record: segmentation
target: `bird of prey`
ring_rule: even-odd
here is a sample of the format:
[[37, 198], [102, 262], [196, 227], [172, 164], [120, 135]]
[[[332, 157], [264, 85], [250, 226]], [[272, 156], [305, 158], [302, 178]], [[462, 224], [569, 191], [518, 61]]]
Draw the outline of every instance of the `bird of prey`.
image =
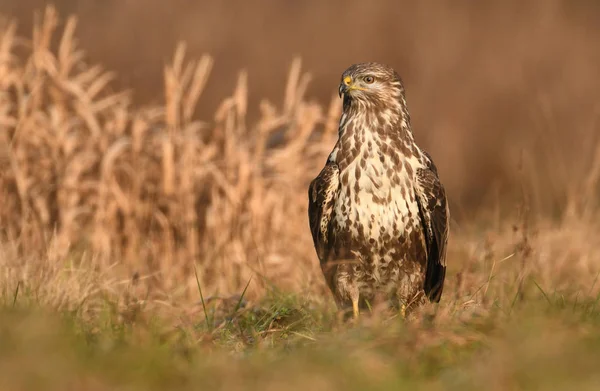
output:
[[445, 191], [430, 155], [418, 146], [414, 140], [402, 80], [395, 70], [386, 65], [371, 62], [354, 64], [343, 72], [338, 92], [343, 99], [343, 109], [339, 123], [338, 140], [319, 175], [310, 182], [308, 210], [310, 227], [316, 252], [326, 281], [339, 309], [348, 310], [352, 307], [354, 318], [358, 317], [361, 310], [380, 303], [407, 316], [407, 312], [429, 301], [438, 303], [442, 294], [446, 269], [446, 247], [448, 238], [449, 214]]

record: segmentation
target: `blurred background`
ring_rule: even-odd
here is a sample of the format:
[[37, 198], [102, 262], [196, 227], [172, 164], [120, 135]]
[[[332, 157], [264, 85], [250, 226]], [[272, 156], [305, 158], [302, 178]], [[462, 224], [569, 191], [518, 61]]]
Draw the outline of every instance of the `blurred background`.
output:
[[[141, 389], [194, 385], [196, 377], [215, 388], [219, 376], [241, 387], [288, 384], [299, 374], [313, 389], [331, 384], [360, 385], [347, 373], [365, 374], [386, 382], [393, 369], [403, 382], [429, 378], [459, 390], [465, 378], [503, 390], [545, 384], [556, 388], [574, 375], [588, 387], [597, 379], [597, 352], [600, 286], [600, 227], [600, 1], [596, 0], [419, 0], [211, 0], [0, 0], [0, 298], [5, 303], [0, 326], [0, 384], [48, 385], [65, 374], [66, 389], [114, 389], [115, 379], [139, 379]], [[352, 63], [374, 60], [392, 65], [404, 79], [415, 138], [433, 157], [450, 200], [451, 220], [444, 295], [435, 316], [398, 329], [386, 323], [366, 334], [344, 333], [319, 305], [332, 302], [321, 271], [307, 223], [307, 185], [318, 173], [335, 141], [340, 102], [336, 92], [341, 73]], [[295, 348], [322, 344], [330, 331], [336, 336], [321, 356], [291, 356]], [[20, 317], [39, 306], [64, 310], [58, 322]], [[297, 72], [295, 58], [312, 77], [305, 94]], [[273, 371], [273, 360], [280, 351], [294, 359]], [[265, 363], [244, 368], [236, 358], [248, 356]], [[210, 61], [194, 63], [207, 53], [214, 61], [209, 77], [203, 72]], [[184, 60], [175, 55], [178, 42], [188, 44]], [[96, 63], [115, 74], [113, 83], [97, 70]], [[248, 89], [239, 77], [246, 69]], [[79, 19], [74, 33], [69, 16]], [[220, 346], [229, 353], [215, 356]], [[99, 374], [108, 371], [106, 384]]]
[[[575, 271], [587, 277], [598, 268], [596, 215], [600, 207], [600, 3], [591, 1], [433, 1], [383, 0], [369, 4], [364, 1], [327, 1], [55, 0], [56, 12], [42, 0], [0, 0], [0, 222], [0, 239], [10, 244], [14, 264], [21, 264], [24, 256], [52, 260], [46, 264], [58, 267], [68, 254], [93, 254], [110, 276], [145, 276], [162, 291], [197, 297], [197, 282], [193, 267], [200, 266], [205, 292], [241, 292], [251, 277], [265, 277], [251, 287], [258, 296], [275, 283], [282, 288], [322, 293], [326, 292], [308, 228], [306, 188], [321, 168], [336, 139], [340, 104], [336, 89], [343, 71], [354, 62], [379, 61], [393, 66], [404, 80], [415, 138], [433, 157], [449, 198], [452, 219], [448, 261], [457, 277], [449, 291], [461, 294], [489, 279], [490, 271], [479, 267], [511, 255], [543, 274], [545, 282], [559, 275], [568, 286]], [[206, 79], [202, 63], [186, 82], [183, 69], [206, 54], [215, 61]], [[98, 63], [117, 77], [104, 89], [103, 76], [93, 72]], [[174, 61], [176, 49], [179, 42], [188, 44], [184, 60]], [[193, 90], [207, 82], [198, 102]], [[306, 91], [301, 76], [305, 71], [311, 75]], [[116, 261], [124, 271], [117, 273], [107, 266]], [[79, 48], [85, 53], [85, 64], [76, 59]], [[68, 21], [71, 15], [78, 17], [75, 31]], [[17, 21], [16, 36], [6, 22]], [[294, 67], [295, 59], [301, 59], [301, 71]], [[131, 90], [132, 98], [117, 93]], [[246, 70], [247, 86], [240, 77]]]
[[[249, 74], [249, 116], [257, 116], [260, 98], [280, 102], [291, 63], [295, 57], [301, 57], [303, 69], [312, 75], [307, 97], [325, 105], [334, 97], [339, 76], [346, 67], [355, 62], [378, 61], [392, 65], [404, 78], [416, 139], [432, 153], [448, 186], [456, 213], [467, 213], [475, 205], [488, 207], [502, 199], [510, 205], [527, 191], [534, 206], [559, 213], [580, 177], [590, 169], [598, 136], [597, 121], [600, 99], [600, 3], [592, 1], [420, 1], [383, 0], [376, 2], [330, 0], [280, 1], [103, 0], [56, 0], [57, 11], [64, 17], [74, 13], [79, 19], [76, 37], [92, 63], [101, 63], [118, 74], [116, 88], [132, 88], [136, 104], [162, 104], [163, 66], [171, 60], [177, 42], [186, 41], [190, 58], [207, 53], [214, 57], [215, 65], [200, 103], [199, 116], [210, 120], [218, 103], [233, 91], [239, 70], [246, 69]], [[44, 0], [0, 0], [0, 14], [17, 19], [20, 34], [29, 37], [35, 17], [33, 10], [43, 10]]]

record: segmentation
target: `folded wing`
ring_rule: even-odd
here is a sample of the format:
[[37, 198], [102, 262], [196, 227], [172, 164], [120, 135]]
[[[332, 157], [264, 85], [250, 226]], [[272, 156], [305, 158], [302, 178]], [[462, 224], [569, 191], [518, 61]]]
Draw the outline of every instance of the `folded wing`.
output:
[[334, 163], [329, 161], [315, 179], [310, 183], [309, 190], [309, 196], [308, 213], [311, 232], [316, 251], [321, 263], [327, 260], [331, 243], [331, 223], [334, 213], [334, 207], [339, 191], [339, 167]]
[[448, 238], [449, 218], [449, 211], [445, 191], [438, 177], [437, 170], [430, 157], [426, 155], [428, 164], [425, 168], [417, 170], [417, 199], [419, 206], [420, 217], [422, 221], [427, 249], [427, 266], [424, 290], [430, 301], [439, 302], [442, 294], [446, 270], [446, 246]]

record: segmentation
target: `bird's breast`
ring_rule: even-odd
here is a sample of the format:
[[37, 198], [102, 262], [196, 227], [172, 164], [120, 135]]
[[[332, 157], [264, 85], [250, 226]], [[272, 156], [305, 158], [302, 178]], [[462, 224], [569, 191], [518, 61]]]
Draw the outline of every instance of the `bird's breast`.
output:
[[405, 166], [411, 162], [394, 159], [388, 155], [373, 153], [368, 156], [360, 156], [340, 171], [341, 183], [340, 193], [336, 203], [336, 222], [338, 227], [349, 233], [355, 239], [368, 241], [372, 246], [403, 235], [412, 227], [411, 218], [418, 216], [418, 207], [410, 171]]

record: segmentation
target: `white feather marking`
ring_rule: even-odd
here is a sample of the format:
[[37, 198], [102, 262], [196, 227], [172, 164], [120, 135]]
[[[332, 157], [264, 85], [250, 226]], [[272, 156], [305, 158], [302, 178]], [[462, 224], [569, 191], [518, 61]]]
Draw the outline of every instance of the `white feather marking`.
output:
[[323, 238], [327, 238], [327, 235], [326, 235], [328, 228], [330, 222], [331, 210], [330, 204], [337, 188], [339, 184], [339, 175], [333, 175], [330, 180], [330, 184], [326, 190], [326, 196], [323, 205], [327, 205], [330, 209], [324, 213], [321, 222], [320, 228], [321, 234]]
[[[392, 146], [392, 141], [389, 136], [367, 130], [397, 123], [399, 107], [387, 110], [374, 118], [359, 114], [351, 117], [343, 116], [339, 127], [340, 142], [332, 152], [329, 159], [337, 160], [338, 153], [353, 153], [352, 161], [344, 160], [346, 167], [341, 167], [340, 178], [347, 176], [347, 183], [342, 183], [335, 207], [335, 221], [337, 229], [348, 232], [353, 239], [368, 244], [371, 248], [368, 254], [363, 254], [359, 251], [352, 251], [359, 263], [369, 263], [371, 276], [381, 288], [394, 291], [401, 279], [409, 290], [411, 277], [399, 272], [403, 269], [400, 264], [388, 269], [389, 264], [393, 261], [401, 262], [395, 248], [382, 240], [382, 235], [389, 234], [392, 241], [396, 235], [410, 235], [414, 228], [409, 216], [417, 217], [419, 212], [414, 186], [414, 177], [409, 177], [406, 167], [411, 165], [413, 174], [423, 165], [417, 155], [406, 156]], [[366, 270], [357, 264], [354, 268], [353, 273], [361, 291], [375, 288], [364, 278]], [[354, 124], [352, 130], [360, 132], [359, 137], [341, 137], [345, 132], [351, 129], [349, 123]], [[392, 158], [395, 152], [403, 164], [397, 165]], [[395, 168], [393, 185], [389, 172], [389, 168]], [[387, 143], [387, 153], [383, 154], [380, 146]], [[388, 272], [386, 280], [382, 281], [383, 267]], [[358, 102], [359, 112], [363, 102]], [[408, 125], [401, 119], [403, 127]], [[413, 138], [408, 133], [409, 141]], [[379, 252], [384, 247], [386, 252]], [[360, 174], [357, 180], [357, 169]], [[368, 255], [368, 260], [362, 257]]]
[[[395, 166], [389, 154], [383, 154], [383, 163], [380, 159], [379, 149], [375, 146], [388, 140], [381, 140], [377, 133], [365, 132], [357, 157], [344, 168], [340, 175], [348, 172], [348, 185], [342, 185], [336, 205], [336, 223], [339, 228], [348, 230], [354, 239], [367, 241], [374, 239], [373, 247], [378, 246], [383, 227], [386, 233], [393, 234], [395, 222], [397, 231], [402, 233], [411, 228], [407, 226], [409, 213], [413, 216], [418, 216], [418, 206], [412, 185], [405, 188], [405, 197], [402, 196], [401, 187], [405, 184], [413, 184], [413, 178], [409, 178], [405, 168], [407, 164], [411, 165], [414, 172], [422, 166], [417, 156], [399, 156], [403, 163], [398, 175], [398, 183], [392, 184], [391, 178], [387, 176], [387, 168]], [[378, 255], [372, 259], [375, 280], [379, 280], [379, 263], [390, 263], [392, 257], [388, 254], [384, 254], [381, 260]], [[355, 171], [361, 160], [365, 160], [366, 166], [357, 168], [361, 171], [360, 179], [356, 180]], [[355, 146], [355, 139], [350, 137], [348, 146], [343, 146], [351, 151]], [[350, 221], [359, 223], [348, 226], [345, 217], [348, 213], [354, 215]], [[363, 227], [364, 237], [359, 237], [358, 225]], [[390, 153], [400, 153], [389, 148]], [[354, 189], [358, 180], [358, 192]], [[375, 203], [374, 198], [382, 201]], [[416, 201], [410, 203], [410, 198]], [[369, 151], [368, 145], [372, 146]]]

